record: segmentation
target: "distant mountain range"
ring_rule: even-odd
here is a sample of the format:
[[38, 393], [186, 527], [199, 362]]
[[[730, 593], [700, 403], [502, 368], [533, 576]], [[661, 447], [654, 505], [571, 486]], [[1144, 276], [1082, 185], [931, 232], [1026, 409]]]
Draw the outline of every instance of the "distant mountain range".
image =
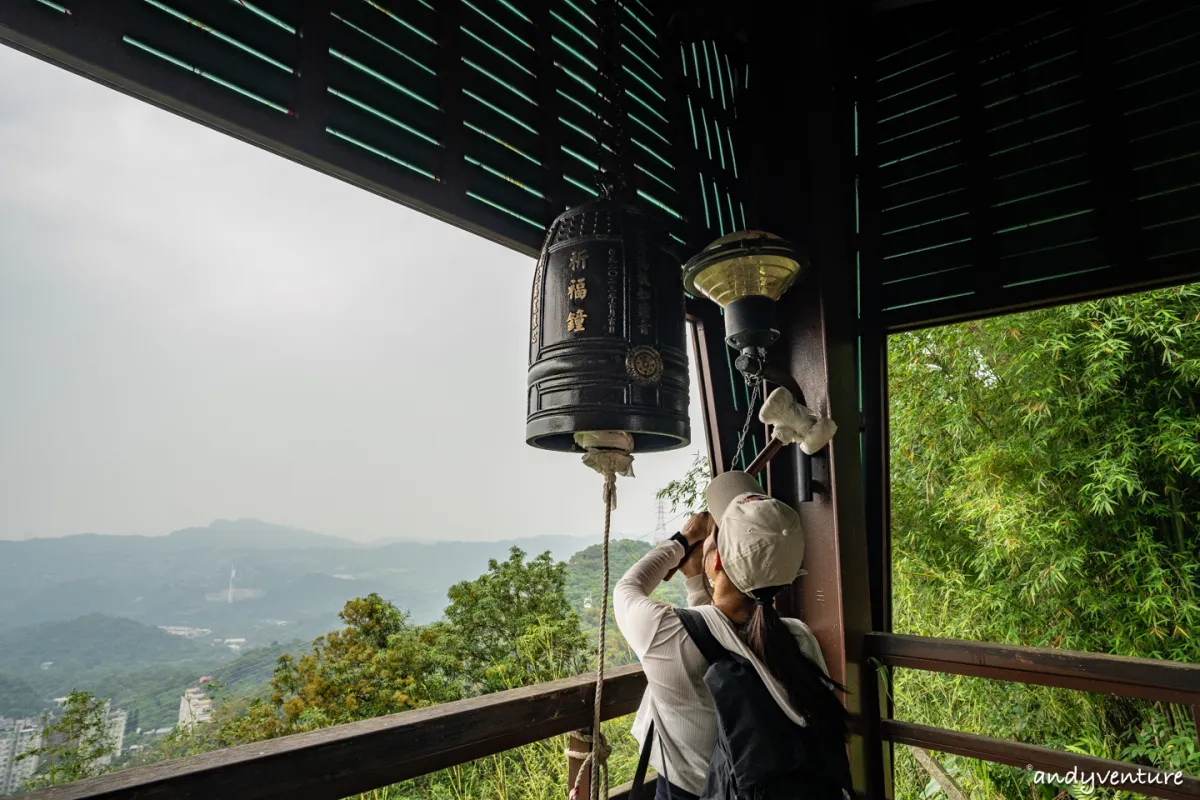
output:
[[[374, 545], [254, 520], [219, 520], [206, 527], [184, 529], [162, 536], [84, 534], [55, 538], [0, 542], [0, 630], [77, 617], [88, 612], [131, 618], [152, 626], [184, 626], [211, 629], [213, 637], [246, 638], [251, 646], [281, 639], [310, 638], [329, 629], [346, 599], [376, 591], [410, 612], [417, 623], [439, 618], [449, 585], [481, 575], [491, 558], [504, 558], [514, 545], [532, 554], [547, 550], [562, 561], [591, 541], [563, 535], [494, 542], [392, 542]], [[228, 603], [231, 579], [236, 592]]]
[[[270, 677], [279, 653], [308, 651], [312, 639], [342, 625], [337, 616], [347, 600], [375, 591], [410, 613], [415, 623], [428, 623], [441, 617], [450, 585], [485, 573], [490, 559], [503, 560], [515, 545], [531, 556], [548, 550], [555, 559], [568, 562], [568, 597], [589, 628], [599, 599], [602, 577], [599, 546], [582, 537], [536, 537], [497, 542], [391, 542], [372, 545], [252, 520], [218, 521], [205, 528], [191, 528], [158, 537], [85, 534], [58, 538], [0, 542], [0, 715], [38, 712], [52, 699], [76, 688], [92, 691], [130, 712], [130, 727], [160, 728], [173, 722], [180, 692], [210, 674], [237, 693], [259, 691]], [[611, 584], [650, 547], [644, 541], [617, 540], [612, 551]], [[682, 599], [678, 581], [661, 588], [663, 597]], [[165, 626], [192, 628], [192, 638], [167, 633]], [[224, 639], [245, 639], [232, 650]], [[228, 600], [233, 571], [233, 603]]]

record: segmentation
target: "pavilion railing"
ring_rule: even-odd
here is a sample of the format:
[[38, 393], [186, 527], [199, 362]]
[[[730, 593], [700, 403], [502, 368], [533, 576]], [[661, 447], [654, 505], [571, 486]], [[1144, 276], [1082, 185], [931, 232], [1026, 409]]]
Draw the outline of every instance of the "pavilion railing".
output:
[[[595, 688], [595, 673], [440, 705], [145, 766], [37, 791], [24, 796], [30, 800], [132, 800], [237, 798], [241, 800], [337, 800], [590, 726]], [[646, 684], [640, 665], [613, 669], [606, 678], [601, 717], [607, 721], [636, 711]]]
[[[132, 769], [26, 794], [28, 800], [143, 800], [236, 797], [240, 800], [337, 800], [590, 726], [595, 676], [585, 675]], [[1069, 651], [879, 633], [867, 634], [868, 653], [882, 665], [1120, 695], [1200, 707], [1200, 665]], [[1074, 768], [1095, 773], [1136, 771], [1136, 765], [895, 720], [882, 720], [883, 737], [891, 742], [1062, 775]], [[602, 714], [605, 720], [635, 712], [647, 683], [637, 665], [615, 669], [606, 677]], [[1186, 776], [1176, 781], [1162, 770], [1142, 766], [1145, 775], [1166, 776], [1151, 782], [1117, 785], [1140, 794], [1171, 799], [1200, 798], [1200, 779]], [[625, 800], [630, 787], [627, 783], [609, 793], [612, 800]]]
[[[1200, 736], [1200, 664], [1042, 648], [884, 633], [867, 634], [867, 653], [882, 665], [1139, 698], [1191, 706]], [[1142, 795], [1176, 800], [1200, 798], [1200, 777], [1178, 777], [1160, 769], [895, 720], [884, 719], [881, 726], [883, 738], [892, 742], [1065, 776], [1073, 767], [1084, 773], [1128, 773], [1140, 770], [1146, 780], [1110, 781], [1105, 786], [1129, 790]]]

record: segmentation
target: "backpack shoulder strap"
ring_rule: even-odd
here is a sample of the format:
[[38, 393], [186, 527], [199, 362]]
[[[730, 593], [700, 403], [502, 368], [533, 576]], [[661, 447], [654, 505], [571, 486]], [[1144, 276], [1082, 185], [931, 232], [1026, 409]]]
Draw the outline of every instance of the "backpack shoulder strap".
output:
[[729, 654], [727, 649], [722, 646], [712, 634], [702, 614], [697, 610], [676, 608], [675, 613], [689, 636], [699, 649], [702, 655], [711, 665], [726, 658]]
[[653, 741], [655, 733], [655, 722], [651, 719], [636, 769], [632, 787], [629, 794], [629, 800], [641, 800], [646, 788], [646, 774]]

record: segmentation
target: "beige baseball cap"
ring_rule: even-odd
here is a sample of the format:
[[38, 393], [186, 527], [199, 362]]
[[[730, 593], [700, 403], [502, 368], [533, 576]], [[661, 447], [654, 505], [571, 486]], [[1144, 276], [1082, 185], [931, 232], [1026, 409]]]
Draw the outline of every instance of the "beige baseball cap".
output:
[[706, 493], [708, 511], [718, 523], [717, 549], [725, 572], [738, 590], [749, 595], [759, 589], [789, 585], [800, 574], [804, 553], [804, 533], [796, 511], [781, 501], [768, 497], [755, 479], [744, 472], [730, 471], [716, 476], [709, 484]]

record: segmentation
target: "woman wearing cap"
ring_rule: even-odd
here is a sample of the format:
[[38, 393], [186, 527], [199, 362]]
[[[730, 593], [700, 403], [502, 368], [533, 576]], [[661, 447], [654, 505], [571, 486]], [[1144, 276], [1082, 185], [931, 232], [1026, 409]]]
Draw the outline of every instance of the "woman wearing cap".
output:
[[659, 775], [655, 800], [696, 800], [703, 790], [718, 731], [715, 708], [703, 679], [708, 665], [669, 604], [650, 597], [651, 592], [677, 569], [685, 575], [688, 605], [701, 612], [710, 631], [722, 646], [752, 662], [779, 707], [798, 725], [816, 719], [829, 727], [829, 734], [845, 737], [846, 711], [832, 690], [821, 650], [813, 634], [802, 621], [778, 617], [772, 597], [801, 574], [805, 538], [796, 512], [784, 503], [764, 495], [757, 481], [743, 472], [725, 472], [711, 482], [706, 492], [707, 512], [692, 516], [682, 532], [657, 546], [632, 567], [615, 587], [614, 616], [622, 633], [642, 664], [648, 685], [631, 732], [641, 745], [653, 721], [655, 734], [649, 761]]

